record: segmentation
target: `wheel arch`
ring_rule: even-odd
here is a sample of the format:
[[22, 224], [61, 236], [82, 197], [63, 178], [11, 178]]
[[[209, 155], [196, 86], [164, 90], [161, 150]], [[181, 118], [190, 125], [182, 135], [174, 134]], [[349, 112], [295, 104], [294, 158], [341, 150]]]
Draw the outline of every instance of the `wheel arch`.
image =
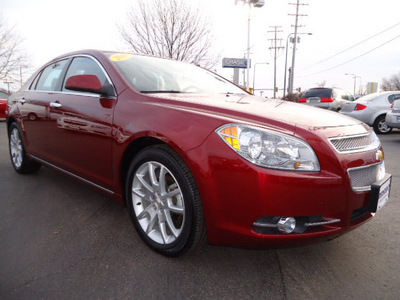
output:
[[17, 123], [17, 120], [13, 117], [9, 117], [7, 120], [7, 131], [9, 136], [9, 132], [11, 124], [16, 123]]
[[376, 114], [375, 118], [374, 118], [372, 123], [375, 124], [375, 123], [378, 119], [379, 118], [382, 116], [385, 117], [387, 113], [388, 112], [378, 112], [380, 113]]
[[139, 152], [148, 147], [161, 145], [165, 145], [169, 147], [173, 150], [183, 159], [190, 170], [191, 170], [191, 166], [188, 162], [187, 156], [186, 156], [184, 151], [172, 142], [167, 142], [164, 140], [157, 137], [149, 136], [142, 136], [130, 142], [130, 143], [126, 148], [122, 156], [120, 163], [119, 173], [122, 190], [123, 197], [124, 203], [126, 206], [126, 201], [124, 193], [125, 187], [125, 181], [130, 165], [130, 163]]

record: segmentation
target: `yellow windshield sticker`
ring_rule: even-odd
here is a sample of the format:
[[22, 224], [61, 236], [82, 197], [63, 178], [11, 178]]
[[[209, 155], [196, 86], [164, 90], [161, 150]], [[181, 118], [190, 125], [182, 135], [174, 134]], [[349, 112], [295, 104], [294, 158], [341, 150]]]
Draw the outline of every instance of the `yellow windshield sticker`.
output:
[[130, 59], [130, 58], [134, 56], [132, 54], [128, 54], [123, 53], [119, 54], [115, 54], [110, 57], [111, 60], [114, 61], [122, 61]]

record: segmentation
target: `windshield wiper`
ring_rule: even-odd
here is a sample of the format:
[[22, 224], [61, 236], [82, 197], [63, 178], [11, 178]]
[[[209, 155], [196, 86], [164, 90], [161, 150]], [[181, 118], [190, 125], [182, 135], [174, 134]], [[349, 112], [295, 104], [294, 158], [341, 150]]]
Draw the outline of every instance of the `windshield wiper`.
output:
[[145, 90], [147, 91], [140, 91], [140, 93], [146, 93], [144, 94], [151, 93], [183, 93], [182, 91], [172, 90], [159, 90], [149, 91]]

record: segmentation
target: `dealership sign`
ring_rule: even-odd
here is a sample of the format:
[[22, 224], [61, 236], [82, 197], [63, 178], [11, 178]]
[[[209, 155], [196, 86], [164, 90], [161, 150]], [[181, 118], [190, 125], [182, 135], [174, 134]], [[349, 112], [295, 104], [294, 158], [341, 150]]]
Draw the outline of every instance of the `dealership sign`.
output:
[[[225, 68], [247, 68], [247, 59], [241, 58], [223, 58], [222, 63], [222, 67]], [[250, 65], [249, 66], [250, 68]]]

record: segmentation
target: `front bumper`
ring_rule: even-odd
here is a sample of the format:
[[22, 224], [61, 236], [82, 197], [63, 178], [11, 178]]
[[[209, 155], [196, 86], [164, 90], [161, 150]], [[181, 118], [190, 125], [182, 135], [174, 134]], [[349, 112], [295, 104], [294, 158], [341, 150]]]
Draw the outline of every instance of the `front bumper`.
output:
[[[298, 172], [267, 169], [256, 166], [246, 161], [230, 149], [226, 147], [216, 135], [211, 135], [202, 146], [188, 152], [189, 159], [196, 164], [191, 168], [199, 186], [206, 218], [207, 230], [209, 243], [222, 245], [244, 247], [286, 247], [302, 245], [335, 238], [340, 235], [359, 226], [373, 217], [373, 213], [370, 208], [371, 192], [358, 193], [353, 190], [346, 170], [351, 167], [357, 167], [356, 163], [366, 165], [376, 163], [375, 154], [370, 152], [366, 153], [348, 154], [345, 160], [340, 160], [340, 154], [330, 158], [338, 167], [329, 171], [323, 168], [321, 172]], [[265, 229], [260, 224], [272, 223], [283, 217], [294, 217], [304, 223], [313, 223], [317, 226], [308, 226], [305, 231], [286, 234], [272, 228]], [[322, 160], [322, 166], [327, 165]]]

